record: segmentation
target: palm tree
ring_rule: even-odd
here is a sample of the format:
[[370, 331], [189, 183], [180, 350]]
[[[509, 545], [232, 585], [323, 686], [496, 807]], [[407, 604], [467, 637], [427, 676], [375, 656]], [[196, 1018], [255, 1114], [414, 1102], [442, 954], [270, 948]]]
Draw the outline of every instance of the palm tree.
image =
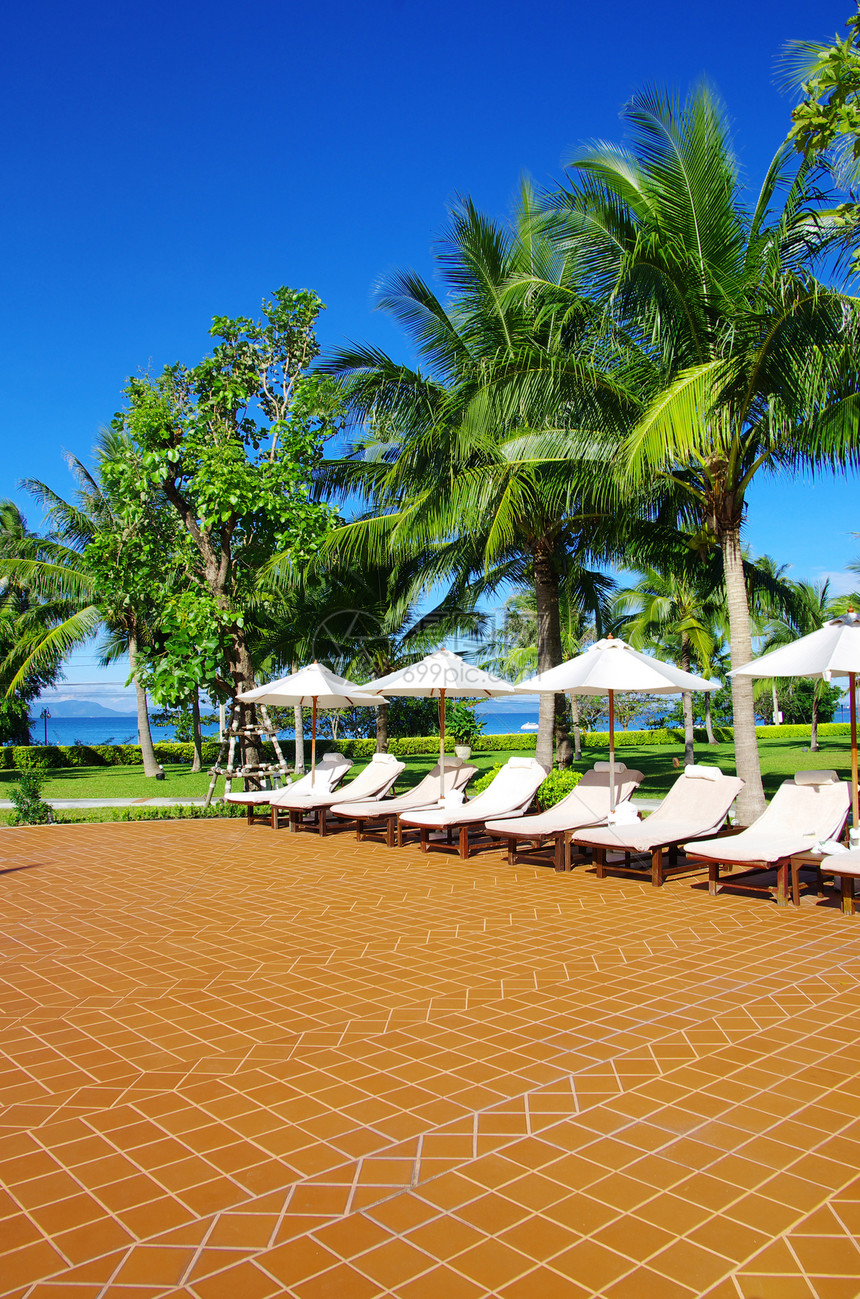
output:
[[[720, 639], [718, 624], [724, 612], [723, 594], [712, 573], [701, 563], [690, 565], [686, 573], [646, 568], [634, 586], [618, 591], [613, 605], [620, 627], [631, 644], [638, 649], [653, 649], [665, 655], [667, 650], [681, 670], [690, 672], [694, 664], [704, 670], [711, 664]], [[685, 740], [684, 765], [694, 763], [694, 723], [692, 694], [684, 692], [682, 696]]]
[[[32, 670], [58, 662], [101, 630], [107, 635], [101, 662], [111, 662], [120, 650], [126, 652], [136, 693], [139, 737], [144, 774], [150, 778], [162, 772], [152, 742], [145, 689], [141, 681], [142, 650], [151, 642], [154, 608], [141, 597], [132, 598], [124, 588], [121, 571], [133, 560], [134, 539], [126, 534], [113, 508], [109, 491], [102, 485], [100, 469], [112, 458], [133, 454], [127, 436], [113, 431], [101, 434], [97, 449], [97, 468], [95, 476], [78, 458], [69, 457], [68, 464], [77, 483], [76, 501], [68, 502], [39, 480], [27, 479], [22, 484], [46, 509], [51, 531], [45, 538], [22, 535], [4, 547], [1, 571], [8, 579], [28, 585], [45, 604], [36, 617], [20, 622], [19, 642], [10, 661], [15, 669], [10, 691]], [[153, 503], [150, 513], [151, 526], [161, 530], [167, 543], [173, 522]], [[113, 564], [117, 579], [112, 585], [105, 576]], [[172, 561], [169, 546], [165, 545], [166, 567]]]
[[[559, 595], [559, 609], [562, 661], [575, 657], [591, 642], [601, 636], [609, 615], [610, 601], [615, 584], [612, 579], [601, 573], [575, 568], [562, 583]], [[535, 631], [537, 615], [535, 593], [533, 586], [524, 586], [506, 600], [502, 622], [495, 637], [482, 656], [481, 667], [517, 682], [535, 674], [539, 668]], [[575, 761], [582, 761], [581, 731], [581, 703], [575, 695], [570, 695], [570, 703]], [[596, 701], [588, 699], [586, 711], [586, 722]], [[595, 718], [603, 711], [604, 705], [601, 701], [596, 707]]]
[[[819, 582], [793, 581], [788, 583], [795, 597], [791, 613], [775, 612], [769, 623], [762, 648], [764, 653], [788, 644], [823, 627], [828, 620], [836, 615], [840, 605], [830, 597], [830, 581]], [[818, 740], [819, 708], [823, 681], [815, 681], [812, 703], [810, 750], [814, 752], [819, 749]]]
[[[831, 222], [816, 219], [809, 168], [782, 146], [751, 209], [744, 205], [724, 111], [710, 90], [700, 86], [684, 105], [656, 92], [637, 95], [626, 110], [634, 138], [630, 149], [602, 145], [575, 159], [576, 186], [564, 197], [564, 244], [588, 267], [594, 291], [608, 295], [618, 318], [637, 331], [662, 371], [662, 382], [632, 432], [622, 442], [616, 460], [622, 481], [633, 483], [658, 477], [686, 497], [689, 516], [721, 547], [733, 662], [735, 668], [752, 658], [750, 620], [741, 544], [749, 487], [763, 471], [792, 472], [803, 466], [843, 468], [858, 461], [857, 416], [856, 303], [817, 281], [809, 267], [834, 236]], [[739, 821], [747, 824], [764, 808], [751, 679], [732, 678], [737, 768], [746, 783], [739, 800]]]
[[[406, 328], [425, 370], [403, 366], [371, 347], [355, 347], [339, 352], [326, 367], [341, 377], [354, 415], [371, 423], [370, 435], [356, 440], [348, 455], [322, 472], [323, 490], [362, 494], [369, 515], [338, 531], [327, 545], [373, 563], [392, 562], [420, 547], [437, 549], [431, 578], [454, 573], [461, 587], [485, 591], [528, 580], [535, 590], [537, 665], [542, 672], [562, 661], [560, 587], [567, 569], [620, 551], [613, 509], [596, 504], [594, 490], [602, 460], [587, 452], [576, 467], [568, 456], [525, 462], [521, 439], [536, 427], [545, 434], [553, 430], [599, 426], [604, 408], [639, 409], [601, 326], [601, 311], [578, 291], [575, 260], [553, 244], [533, 193], [526, 185], [510, 229], [492, 223], [466, 199], [452, 212], [448, 229], [438, 248], [437, 265], [449, 297], [445, 303], [415, 273], [399, 272], [386, 279], [378, 302]], [[570, 760], [564, 700], [541, 696], [537, 760], [552, 765], [554, 730], [560, 762]]]

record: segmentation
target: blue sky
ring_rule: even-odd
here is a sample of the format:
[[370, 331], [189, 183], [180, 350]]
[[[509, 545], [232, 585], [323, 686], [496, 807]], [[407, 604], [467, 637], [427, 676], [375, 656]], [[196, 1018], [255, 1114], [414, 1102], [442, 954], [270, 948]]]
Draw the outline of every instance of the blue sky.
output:
[[[488, 212], [503, 217], [525, 172], [539, 185], [552, 183], [580, 141], [620, 136], [619, 110], [634, 90], [654, 82], [683, 90], [704, 75], [719, 89], [735, 125], [737, 152], [753, 185], [788, 128], [790, 101], [778, 90], [776, 62], [788, 38], [826, 38], [842, 28], [851, 8], [846, 0], [725, 0], [720, 5], [531, 3], [385, 0], [360, 6], [328, 0], [309, 6], [262, 1], [250, 7], [182, 0], [169, 4], [35, 2], [6, 12], [2, 87], [6, 196], [0, 219], [3, 236], [0, 413], [3, 441], [1, 494], [16, 497], [37, 525], [39, 512], [16, 487], [22, 476], [41, 477], [64, 493], [72, 487], [62, 459], [64, 449], [86, 459], [99, 427], [118, 407], [124, 378], [140, 368], [198, 359], [208, 346], [207, 327], [212, 314], [256, 314], [261, 298], [280, 283], [316, 289], [328, 306], [320, 331], [324, 346], [355, 337], [403, 353], [398, 331], [373, 310], [373, 285], [386, 268], [409, 265], [429, 275], [432, 243], [456, 194], [468, 193]], [[840, 575], [856, 553], [855, 483], [791, 484], [778, 479], [753, 489], [747, 539], [756, 552], [769, 551], [797, 576]], [[69, 680], [94, 680], [93, 655], [82, 655], [70, 669]]]

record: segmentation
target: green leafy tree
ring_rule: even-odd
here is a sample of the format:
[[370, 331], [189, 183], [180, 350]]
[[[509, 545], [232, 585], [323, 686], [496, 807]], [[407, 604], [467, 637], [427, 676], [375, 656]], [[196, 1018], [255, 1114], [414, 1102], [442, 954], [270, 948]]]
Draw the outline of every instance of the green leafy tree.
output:
[[[792, 473], [802, 467], [841, 469], [857, 462], [856, 303], [816, 281], [809, 264], [835, 237], [832, 224], [816, 218], [807, 164], [793, 163], [789, 145], [778, 151], [751, 209], [744, 204], [723, 108], [709, 90], [700, 86], [683, 106], [658, 92], [636, 95], [625, 113], [633, 135], [631, 148], [601, 146], [577, 158], [564, 221], [568, 242], [588, 264], [595, 289], [609, 295], [619, 319], [640, 333], [663, 375], [647, 409], [620, 447], [615, 463], [624, 483], [660, 480], [685, 499], [690, 520], [722, 553], [733, 667], [752, 659], [751, 631], [741, 543], [750, 486], [763, 471]], [[739, 800], [739, 821], [749, 823], [764, 808], [751, 680], [731, 678], [737, 765], [745, 784]]]
[[[653, 651], [662, 657], [670, 657], [683, 671], [690, 672], [697, 666], [707, 668], [721, 639], [721, 624], [725, 618], [725, 605], [721, 582], [711, 566], [699, 560], [691, 553], [687, 570], [676, 572], [646, 569], [634, 585], [618, 592], [615, 598], [614, 607], [622, 633], [636, 649]], [[684, 765], [694, 763], [694, 715], [692, 693], [686, 692], [681, 696], [685, 742]]]
[[[188, 582], [181, 590], [168, 593], [161, 611], [159, 653], [150, 660], [149, 682], [155, 700], [169, 704], [186, 699], [199, 687], [225, 699], [255, 685], [255, 618], [266, 601], [259, 579], [267, 561], [277, 551], [296, 564], [306, 562], [333, 521], [332, 510], [310, 497], [310, 479], [321, 454], [322, 439], [340, 427], [340, 403], [334, 383], [309, 369], [319, 351], [314, 325], [322, 305], [314, 293], [280, 288], [263, 305], [262, 319], [215, 317], [210, 333], [217, 341], [212, 354], [192, 369], [172, 364], [159, 375], [132, 378], [125, 391], [127, 405], [115, 418], [114, 427], [126, 431], [141, 452], [141, 476], [126, 475], [114, 485], [125, 504], [125, 517], [133, 522], [154, 492], [166, 496], [188, 537]], [[248, 740], [244, 747], [247, 761], [257, 761], [258, 745]], [[252, 721], [250, 706], [242, 717]]]
[[[792, 643], [799, 638], [820, 629], [835, 613], [834, 603], [830, 595], [830, 581], [813, 583], [801, 581], [787, 583], [795, 597], [790, 613], [775, 611], [769, 622], [761, 651], [767, 652]], [[818, 751], [818, 726], [822, 716], [822, 701], [826, 701], [831, 717], [836, 705], [830, 710], [832, 699], [825, 681], [816, 681], [806, 693], [793, 682], [776, 682], [776, 698], [785, 721], [800, 720], [797, 715], [802, 700], [808, 695], [809, 711], [801, 720], [811, 720], [811, 751]], [[766, 680], [759, 683], [759, 709], [764, 702], [762, 697], [770, 688], [770, 683]], [[841, 692], [837, 690], [836, 699], [840, 697]]]
[[[614, 375], [607, 334], [597, 343], [603, 311], [578, 290], [576, 262], [554, 240], [534, 194], [526, 184], [510, 227], [492, 222], [465, 199], [454, 210], [437, 250], [437, 268], [447, 294], [440, 298], [413, 272], [398, 272], [386, 278], [378, 303], [405, 328], [422, 368], [399, 363], [372, 347], [354, 347], [339, 353], [328, 367], [342, 378], [353, 415], [370, 425], [324, 480], [363, 497], [369, 514], [329, 539], [330, 544], [375, 562], [389, 562], [417, 547], [437, 547], [431, 580], [448, 569], [465, 588], [487, 592], [509, 583], [530, 583], [535, 590], [537, 663], [542, 671], [562, 661], [559, 591], [567, 566], [609, 553], [598, 526], [614, 513], [597, 507], [594, 496], [596, 458], [590, 458], [577, 475], [568, 456], [524, 459], [522, 436], [535, 428], [543, 433], [598, 425], [604, 407], [638, 409], [638, 397]], [[569, 761], [568, 714], [563, 698], [541, 697], [537, 760], [552, 765], [554, 731], [559, 762]]]

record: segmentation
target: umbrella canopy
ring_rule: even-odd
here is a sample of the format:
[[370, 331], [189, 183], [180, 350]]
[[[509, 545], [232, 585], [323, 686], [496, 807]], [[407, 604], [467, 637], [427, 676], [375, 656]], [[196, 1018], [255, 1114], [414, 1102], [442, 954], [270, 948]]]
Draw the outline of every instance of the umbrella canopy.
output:
[[860, 673], [860, 614], [850, 610], [846, 614], [828, 621], [822, 628], [734, 670], [728, 675], [767, 678], [799, 676], [828, 681], [834, 676], [849, 677], [852, 765], [852, 810], [854, 827], [860, 826], [860, 809], [858, 805], [858, 767], [856, 678]]
[[317, 709], [359, 706], [379, 707], [380, 699], [363, 687], [338, 676], [323, 665], [314, 662], [289, 676], [238, 694], [237, 699], [244, 703], [255, 703], [285, 706], [310, 706], [312, 710], [312, 759], [311, 766], [312, 780], [315, 773]]
[[383, 696], [432, 697], [439, 699], [440, 731], [440, 773], [444, 773], [446, 702], [447, 697], [462, 698], [490, 698], [514, 693], [514, 687], [508, 682], [469, 663], [443, 647], [415, 663], [367, 683], [362, 690], [376, 692]]
[[563, 693], [589, 695], [607, 695], [609, 699], [610, 779], [610, 811], [615, 807], [615, 777], [614, 696], [616, 692], [664, 694], [718, 690], [719, 685], [635, 650], [621, 639], [610, 636], [597, 642], [580, 655], [517, 685], [516, 690], [523, 693]]

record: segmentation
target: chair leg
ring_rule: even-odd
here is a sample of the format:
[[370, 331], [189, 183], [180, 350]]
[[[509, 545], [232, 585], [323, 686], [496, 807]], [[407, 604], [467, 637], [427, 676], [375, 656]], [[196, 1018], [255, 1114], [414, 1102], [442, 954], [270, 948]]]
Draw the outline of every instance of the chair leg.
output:
[[777, 905], [785, 908], [788, 904], [788, 861], [778, 863], [777, 870]]
[[389, 816], [386, 820], [386, 846], [391, 849], [395, 844], [395, 838], [396, 816]]
[[469, 828], [467, 824], [460, 827], [459, 836], [459, 854], [462, 859], [467, 859], [469, 855]]
[[403, 847], [403, 827], [399, 816], [397, 817], [396, 838], [396, 843], [398, 847]]
[[420, 827], [420, 848], [423, 853], [428, 853], [428, 841], [429, 831], [424, 827]]
[[658, 847], [652, 851], [652, 858], [651, 881], [653, 887], [660, 887], [664, 884], [663, 863], [663, 847]]
[[849, 916], [855, 916], [854, 876], [847, 876], [843, 875], [841, 878], [841, 909], [843, 914]]
[[507, 842], [507, 863], [512, 866], [516, 864], [516, 839], [513, 837], [508, 837]]
[[602, 847], [597, 847], [593, 849], [593, 865], [595, 866], [597, 878], [602, 879], [606, 878], [606, 850]]
[[446, 829], [446, 840], [448, 845], [453, 845], [453, 826], [448, 825]]
[[301, 813], [291, 809], [289, 812], [289, 832], [294, 834], [298, 832], [299, 828]]
[[563, 832], [559, 832], [554, 837], [554, 868], [556, 872], [563, 873], [566, 867], [565, 858], [565, 836]]
[[355, 826], [355, 839], [360, 842], [362, 838], [363, 820], [360, 819], [356, 819]]
[[328, 832], [327, 819], [327, 809], [322, 807], [319, 811], [319, 833], [320, 837], [326, 837]]
[[716, 897], [718, 892], [720, 863], [710, 863], [708, 869], [709, 893], [711, 897]]
[[279, 827], [279, 816], [277, 807], [275, 805], [271, 805], [271, 823], [272, 829], [277, 830]]

